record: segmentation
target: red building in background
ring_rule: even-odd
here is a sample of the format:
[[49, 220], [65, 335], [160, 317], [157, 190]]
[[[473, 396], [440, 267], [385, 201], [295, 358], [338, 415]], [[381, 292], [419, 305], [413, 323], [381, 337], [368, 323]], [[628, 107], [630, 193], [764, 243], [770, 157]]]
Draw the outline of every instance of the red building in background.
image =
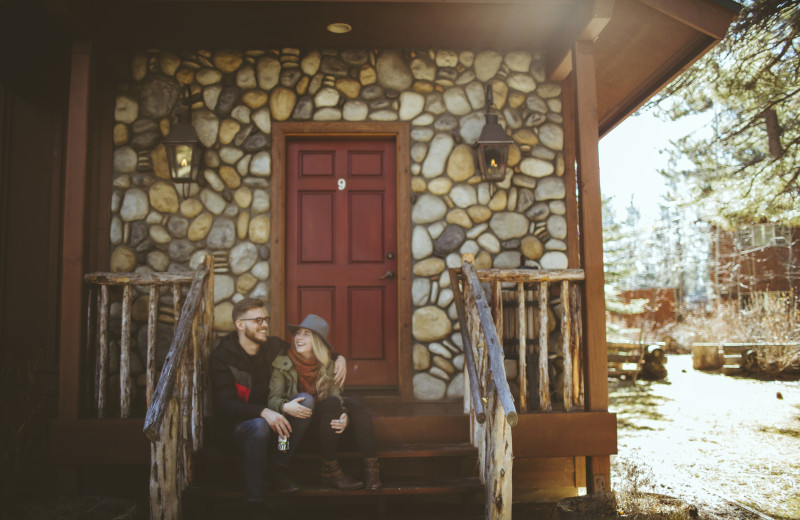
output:
[[734, 299], [746, 299], [750, 294], [760, 292], [779, 292], [798, 291], [800, 287], [800, 229], [789, 225], [774, 223], [743, 225], [734, 230], [715, 229], [712, 247], [712, 264], [711, 279], [718, 297], [724, 301]]

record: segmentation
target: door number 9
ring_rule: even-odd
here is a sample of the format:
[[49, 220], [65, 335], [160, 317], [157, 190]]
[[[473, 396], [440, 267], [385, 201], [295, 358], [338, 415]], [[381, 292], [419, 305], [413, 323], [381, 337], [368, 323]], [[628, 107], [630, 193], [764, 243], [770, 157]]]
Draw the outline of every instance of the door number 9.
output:
[[345, 189], [346, 187], [346, 180], [343, 178], [339, 178], [337, 182], [338, 188], [340, 191]]

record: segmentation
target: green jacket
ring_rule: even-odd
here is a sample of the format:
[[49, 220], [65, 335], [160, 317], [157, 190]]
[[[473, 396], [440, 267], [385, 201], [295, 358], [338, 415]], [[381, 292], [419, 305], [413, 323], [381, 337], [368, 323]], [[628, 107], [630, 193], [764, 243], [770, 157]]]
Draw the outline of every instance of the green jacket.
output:
[[[273, 369], [271, 376], [269, 388], [268, 407], [274, 411], [281, 412], [282, 406], [298, 394], [298, 373], [288, 355], [278, 355], [274, 360], [272, 364]], [[342, 391], [339, 386], [332, 384], [330, 391], [330, 396], [336, 397], [341, 401], [343, 400]], [[334, 364], [332, 361], [328, 367], [328, 375], [332, 380], [334, 372]]]

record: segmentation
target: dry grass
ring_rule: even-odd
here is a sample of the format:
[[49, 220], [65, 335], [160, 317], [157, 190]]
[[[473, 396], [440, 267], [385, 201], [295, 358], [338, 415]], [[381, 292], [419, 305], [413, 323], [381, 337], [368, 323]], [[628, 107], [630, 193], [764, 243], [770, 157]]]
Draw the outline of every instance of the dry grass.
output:
[[655, 476], [650, 469], [629, 459], [623, 459], [617, 461], [619, 475], [616, 486], [617, 508], [621, 517], [632, 520], [695, 520], [698, 516], [698, 510], [694, 505], [688, 504], [680, 499], [659, 494], [654, 492], [656, 488]]
[[762, 375], [768, 377], [776, 377], [800, 370], [800, 346], [787, 344], [800, 343], [800, 300], [796, 294], [791, 293], [763, 293], [755, 295], [741, 308], [735, 303], [722, 304], [711, 314], [697, 312], [687, 315], [683, 322], [675, 326], [669, 331], [669, 335], [682, 345], [687, 346], [697, 342], [732, 343], [761, 343], [765, 346], [754, 350], [753, 369]]

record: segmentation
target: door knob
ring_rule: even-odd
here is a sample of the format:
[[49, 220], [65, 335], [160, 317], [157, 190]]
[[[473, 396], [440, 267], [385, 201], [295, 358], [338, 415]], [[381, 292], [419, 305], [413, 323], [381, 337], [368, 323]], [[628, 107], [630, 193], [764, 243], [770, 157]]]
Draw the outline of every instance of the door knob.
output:
[[395, 278], [395, 274], [393, 271], [389, 270], [383, 275], [378, 278], [381, 279], [393, 279]]

